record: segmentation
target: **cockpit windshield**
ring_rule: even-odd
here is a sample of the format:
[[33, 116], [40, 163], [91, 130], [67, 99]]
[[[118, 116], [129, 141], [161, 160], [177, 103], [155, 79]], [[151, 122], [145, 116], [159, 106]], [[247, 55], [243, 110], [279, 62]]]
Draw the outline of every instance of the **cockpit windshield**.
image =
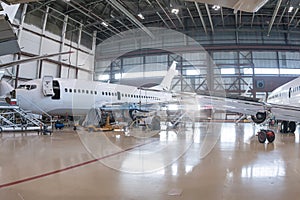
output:
[[37, 86], [35, 85], [21, 85], [16, 88], [18, 89], [22, 89], [31, 90], [37, 88]]

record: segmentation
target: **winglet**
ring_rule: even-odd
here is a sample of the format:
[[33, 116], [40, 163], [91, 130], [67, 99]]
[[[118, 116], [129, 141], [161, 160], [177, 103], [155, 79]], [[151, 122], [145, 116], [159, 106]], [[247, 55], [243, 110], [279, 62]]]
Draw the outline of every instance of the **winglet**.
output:
[[173, 81], [174, 76], [178, 75], [178, 71], [176, 69], [177, 62], [175, 61], [174, 60], [168, 71], [166, 75], [163, 79], [161, 83], [160, 84], [160, 85], [152, 87], [150, 89], [166, 91], [169, 91], [171, 87], [172, 79]]

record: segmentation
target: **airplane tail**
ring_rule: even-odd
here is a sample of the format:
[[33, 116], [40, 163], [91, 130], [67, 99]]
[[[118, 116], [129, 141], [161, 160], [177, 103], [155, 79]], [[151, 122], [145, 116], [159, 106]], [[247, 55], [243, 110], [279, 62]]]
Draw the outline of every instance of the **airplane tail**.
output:
[[178, 71], [176, 70], [176, 66], [177, 62], [175, 61], [174, 60], [168, 71], [166, 75], [163, 79], [161, 83], [159, 83], [161, 84], [150, 88], [151, 89], [156, 90], [169, 91], [171, 87], [172, 79], [173, 81], [174, 76], [178, 75]]

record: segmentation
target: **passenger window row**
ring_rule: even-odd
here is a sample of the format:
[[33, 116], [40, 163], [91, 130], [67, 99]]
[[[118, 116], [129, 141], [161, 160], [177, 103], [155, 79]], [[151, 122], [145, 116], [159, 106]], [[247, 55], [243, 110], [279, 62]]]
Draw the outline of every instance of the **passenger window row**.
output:
[[292, 90], [292, 92], [296, 92], [300, 91], [300, 86], [296, 86], [298, 87], [294, 87]]
[[[123, 94], [119, 94], [124, 98], [132, 98], [145, 99], [160, 100], [160, 98], [152, 96], [140, 95], [136, 95], [132, 94], [122, 93]], [[98, 94], [97, 91], [88, 90], [82, 89], [77, 89], [65, 88], [65, 92], [68, 93], [74, 93], [89, 94], [93, 94], [97, 95]], [[102, 91], [102, 95], [105, 96], [118, 96], [118, 93], [116, 92], [106, 92]]]
[[[160, 100], [160, 98], [151, 96], [136, 95], [132, 94], [123, 93], [121, 94], [122, 98], [126, 97], [124, 98], [132, 98], [147, 99]], [[103, 90], [102, 95], [105, 96], [117, 96], [117, 93], [109, 92], [104, 92]]]
[[68, 88], [70, 89], [66, 88], [65, 87], [65, 92], [74, 93], [90, 94], [93, 94], [97, 95], [97, 91], [88, 90], [80, 89], [74, 89]]

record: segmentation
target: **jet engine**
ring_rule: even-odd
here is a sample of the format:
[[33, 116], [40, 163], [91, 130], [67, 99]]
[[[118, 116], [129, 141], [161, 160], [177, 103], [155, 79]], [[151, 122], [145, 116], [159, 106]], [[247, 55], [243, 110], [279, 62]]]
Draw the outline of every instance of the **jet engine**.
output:
[[257, 112], [255, 115], [251, 115], [251, 117], [252, 121], [256, 123], [256, 124], [260, 124], [264, 122], [268, 119], [269, 119], [269, 117], [270, 113], [267, 111], [261, 111]]

